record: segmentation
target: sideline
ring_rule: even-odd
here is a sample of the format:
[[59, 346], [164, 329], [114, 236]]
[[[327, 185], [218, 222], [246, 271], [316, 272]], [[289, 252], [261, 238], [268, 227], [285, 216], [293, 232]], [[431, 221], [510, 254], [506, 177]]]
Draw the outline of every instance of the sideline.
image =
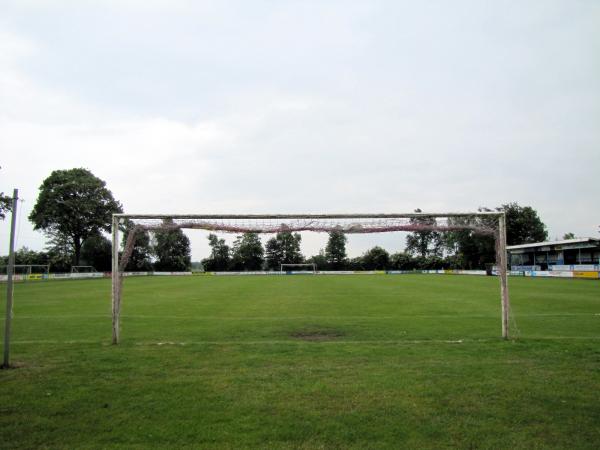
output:
[[[600, 340], [600, 336], [552, 336], [525, 338], [505, 340], [501, 338], [487, 338], [473, 339], [469, 338], [453, 340], [432, 339], [400, 340], [345, 340], [341, 339], [317, 340], [306, 340], [295, 338], [291, 338], [287, 340], [230, 341], [214, 341], [210, 340], [200, 341], [151, 341], [129, 342], [132, 346], [182, 346], [205, 345], [248, 345], [252, 346], [261, 345], [314, 345], [318, 344], [331, 345], [403, 345], [426, 344], [472, 344], [502, 342], [517, 343], [529, 343], [538, 341], [585, 340], [595, 341]], [[95, 344], [108, 347], [114, 347], [108, 340], [21, 340], [12, 342], [18, 345], [45, 344]]]

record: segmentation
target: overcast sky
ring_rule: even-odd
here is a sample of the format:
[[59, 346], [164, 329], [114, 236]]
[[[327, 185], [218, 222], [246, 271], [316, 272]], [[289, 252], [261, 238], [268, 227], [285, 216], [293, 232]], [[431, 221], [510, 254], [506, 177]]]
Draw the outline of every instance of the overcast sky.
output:
[[[42, 250], [46, 239], [26, 221], [40, 185], [52, 170], [85, 167], [104, 180], [128, 213], [410, 212], [418, 207], [425, 211], [468, 211], [514, 201], [534, 207], [548, 227], [551, 239], [572, 231], [579, 236], [600, 236], [600, 1], [482, 1], [167, 1], [0, 1], [0, 191], [10, 192], [17, 186], [23, 199], [17, 245]], [[394, 251], [403, 248], [403, 235], [350, 237], [349, 253], [355, 256], [376, 243]], [[303, 251], [309, 256], [323, 247], [327, 236], [304, 236]], [[192, 232], [194, 260], [207, 256], [205, 233]], [[7, 253], [9, 228], [7, 220], [0, 224], [0, 254]]]

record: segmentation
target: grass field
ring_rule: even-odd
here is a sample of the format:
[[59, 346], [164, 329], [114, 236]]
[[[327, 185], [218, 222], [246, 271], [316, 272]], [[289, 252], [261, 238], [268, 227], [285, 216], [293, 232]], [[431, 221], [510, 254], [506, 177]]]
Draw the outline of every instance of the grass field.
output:
[[4, 448], [407, 448], [598, 448], [600, 441], [600, 283], [586, 280], [513, 278], [509, 279], [516, 340], [501, 340], [499, 285], [497, 278], [436, 275], [364, 276], [208, 277], [162, 277], [132, 278], [125, 281], [122, 314], [122, 345], [111, 346], [110, 280], [89, 280], [17, 284], [15, 291], [12, 360], [18, 368], [0, 371], [0, 446]]

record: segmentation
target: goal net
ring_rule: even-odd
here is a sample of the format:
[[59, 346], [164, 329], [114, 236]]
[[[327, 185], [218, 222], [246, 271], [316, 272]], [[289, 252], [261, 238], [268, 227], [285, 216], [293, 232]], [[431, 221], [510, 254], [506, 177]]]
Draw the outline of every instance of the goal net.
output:
[[301, 268], [300, 273], [309, 273], [316, 274], [317, 268], [315, 263], [295, 263], [297, 264], [289, 263], [281, 264], [280, 271], [282, 273], [292, 272], [292, 269], [297, 268]]
[[[506, 232], [504, 212], [447, 213], [418, 213], [401, 214], [296, 214], [274, 215], [182, 215], [146, 214], [114, 214], [112, 225], [112, 298], [113, 344], [119, 343], [120, 327], [119, 323], [122, 295], [123, 273], [134, 249], [137, 233], [186, 229], [192, 229], [239, 234], [248, 232], [273, 234], [286, 231], [291, 232], [326, 232], [340, 231], [346, 234], [386, 233], [399, 231], [412, 232], [434, 231], [441, 232], [467, 230], [474, 234], [480, 234], [494, 236], [496, 245], [496, 261], [500, 283], [502, 314], [502, 337], [509, 338], [508, 326], [509, 300], [507, 279]], [[127, 228], [127, 237], [121, 256], [119, 252], [119, 232]]]
[[90, 273], [97, 272], [95, 268], [93, 266], [87, 265], [75, 265], [71, 267], [71, 273]]

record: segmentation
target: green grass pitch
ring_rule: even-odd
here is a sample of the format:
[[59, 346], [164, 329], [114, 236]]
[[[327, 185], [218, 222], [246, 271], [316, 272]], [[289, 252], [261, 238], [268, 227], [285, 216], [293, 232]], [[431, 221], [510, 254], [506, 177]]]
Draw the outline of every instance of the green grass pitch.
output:
[[[29, 283], [16, 285], [11, 357], [17, 368], [0, 371], [0, 448], [258, 448], [412, 448], [570, 448], [598, 448], [600, 441], [600, 282], [587, 280], [509, 278], [516, 340], [501, 340], [499, 281], [494, 277], [435, 275], [363, 276], [317, 276], [145, 277], [125, 279], [120, 346], [111, 346], [110, 279]], [[2, 326], [4, 322], [5, 288], [2, 284]]]

